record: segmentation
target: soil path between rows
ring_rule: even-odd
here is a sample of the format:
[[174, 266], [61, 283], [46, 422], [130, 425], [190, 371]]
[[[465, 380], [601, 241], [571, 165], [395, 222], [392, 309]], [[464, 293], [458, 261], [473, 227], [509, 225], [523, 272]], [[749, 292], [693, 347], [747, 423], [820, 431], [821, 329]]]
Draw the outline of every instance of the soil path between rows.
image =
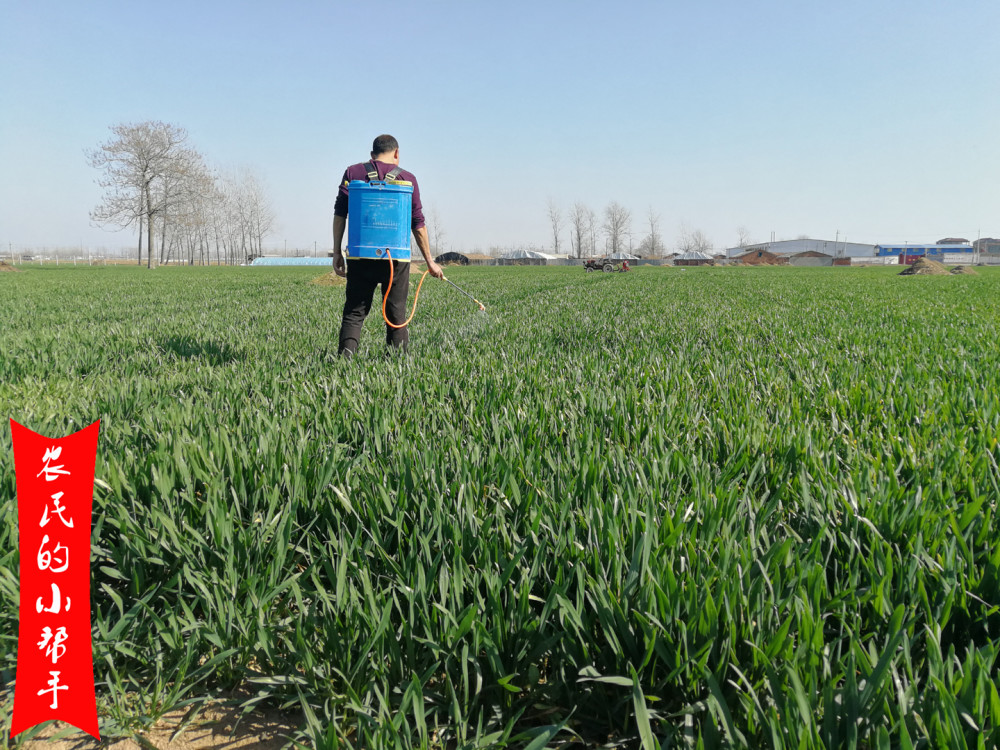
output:
[[[36, 737], [21, 746], [30, 750], [146, 750], [191, 750], [257, 748], [261, 750], [278, 750], [287, 744], [297, 726], [287, 715], [277, 712], [253, 712], [242, 717], [239, 709], [216, 705], [208, 707], [174, 740], [170, 740], [188, 711], [180, 710], [167, 713], [152, 729], [144, 733], [141, 740], [131, 738], [115, 740], [104, 744], [62, 722], [52, 722]], [[74, 732], [70, 736], [57, 739], [52, 738], [67, 728]]]

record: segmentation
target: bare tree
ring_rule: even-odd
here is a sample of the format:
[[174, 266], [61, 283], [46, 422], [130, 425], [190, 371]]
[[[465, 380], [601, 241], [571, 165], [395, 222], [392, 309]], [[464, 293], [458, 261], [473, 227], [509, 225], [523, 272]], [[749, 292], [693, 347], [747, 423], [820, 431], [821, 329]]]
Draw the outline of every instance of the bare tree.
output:
[[749, 229], [744, 225], [742, 225], [737, 228], [738, 241], [738, 245], [740, 248], [744, 248], [754, 243]]
[[583, 257], [583, 252], [587, 237], [588, 223], [588, 216], [589, 210], [584, 204], [578, 202], [573, 205], [570, 215], [571, 235], [571, 248], [578, 258]]
[[432, 207], [429, 212], [430, 225], [429, 228], [429, 238], [432, 250], [432, 254], [436, 256], [444, 252], [441, 244], [446, 234], [439, 217], [436, 207]]
[[258, 256], [263, 253], [263, 239], [274, 231], [275, 216], [267, 194], [259, 177], [251, 169], [243, 168], [238, 173], [236, 179], [237, 193], [239, 197], [238, 212], [246, 236], [249, 254]]
[[649, 228], [649, 232], [640, 247], [646, 255], [653, 258], [658, 257], [662, 254], [662, 241], [659, 228], [660, 220], [660, 214], [656, 213], [651, 204], [648, 209], [647, 218]]
[[631, 218], [631, 211], [613, 200], [605, 209], [605, 221], [603, 229], [610, 244], [610, 250], [612, 254], [617, 253], [621, 250], [625, 238], [630, 230]]
[[[203, 239], [199, 239], [198, 243], [214, 243], [218, 262], [235, 263], [245, 263], [263, 254], [263, 239], [275, 231], [275, 215], [262, 181], [251, 169], [245, 167], [215, 179], [211, 186], [205, 185], [203, 209], [207, 223]], [[211, 250], [199, 249], [199, 253], [208, 253], [210, 260]], [[189, 263], [192, 254], [189, 249]]]
[[110, 127], [114, 138], [87, 154], [89, 165], [104, 172], [98, 182], [105, 190], [104, 200], [91, 213], [91, 219], [100, 224], [112, 224], [123, 228], [139, 223], [147, 231], [147, 267], [151, 266], [153, 254], [154, 223], [168, 213], [177, 198], [177, 192], [172, 188], [191, 169], [200, 166], [200, 155], [187, 145], [187, 132], [182, 128], [155, 120], [134, 124], [121, 124]]
[[553, 235], [553, 253], [559, 255], [559, 242], [560, 234], [563, 222], [563, 217], [561, 211], [553, 199], [549, 198], [547, 202], [547, 212]]
[[192, 169], [176, 187], [178, 194], [178, 201], [171, 213], [168, 221], [161, 222], [165, 227], [169, 225], [170, 232], [161, 243], [161, 253], [165, 254], [165, 261], [171, 260], [175, 255], [179, 259], [186, 259], [187, 263], [193, 265], [196, 253], [204, 264], [215, 216], [215, 206], [222, 198], [222, 192], [215, 176], [203, 167], [199, 169]]
[[591, 257], [597, 255], [597, 249], [596, 240], [598, 224], [597, 223], [597, 213], [592, 209], [587, 206], [586, 211], [587, 232], [589, 240], [588, 247], [588, 252]]
[[700, 252], [706, 254], [711, 254], [713, 250], [713, 244], [705, 235], [701, 230], [690, 230], [686, 225], [682, 225], [678, 246], [678, 250], [682, 253], [693, 252]]

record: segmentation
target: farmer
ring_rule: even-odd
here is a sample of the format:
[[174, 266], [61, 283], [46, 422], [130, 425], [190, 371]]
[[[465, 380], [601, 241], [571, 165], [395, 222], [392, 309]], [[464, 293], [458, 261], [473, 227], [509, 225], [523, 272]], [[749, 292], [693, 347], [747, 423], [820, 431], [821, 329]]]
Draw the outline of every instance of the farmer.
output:
[[[389, 261], [378, 259], [352, 258], [346, 262], [342, 248], [348, 216], [349, 184], [351, 180], [367, 180], [370, 172], [382, 181], [391, 170], [396, 172], [395, 179], [407, 181], [413, 185], [411, 231], [432, 275], [440, 280], [444, 273], [432, 257], [416, 178], [412, 173], [399, 169], [399, 144], [392, 135], [379, 135], [373, 142], [370, 162], [356, 164], [346, 169], [335, 202], [333, 224], [334, 254], [334, 271], [339, 276], [347, 278], [346, 296], [339, 338], [339, 355], [351, 356], [356, 352], [363, 323], [371, 308], [375, 287], [381, 284], [383, 298], [389, 285], [390, 273], [389, 262], [393, 264], [393, 282], [385, 307], [387, 319], [398, 326], [405, 321], [406, 304], [409, 287], [409, 260]], [[393, 328], [386, 325], [386, 342], [389, 347], [405, 350], [409, 339], [407, 327]]]

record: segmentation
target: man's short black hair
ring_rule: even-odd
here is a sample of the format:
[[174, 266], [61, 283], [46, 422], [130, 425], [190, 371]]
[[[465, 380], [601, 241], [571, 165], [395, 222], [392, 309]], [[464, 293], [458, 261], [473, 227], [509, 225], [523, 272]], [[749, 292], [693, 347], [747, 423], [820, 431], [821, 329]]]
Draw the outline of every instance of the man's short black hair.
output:
[[372, 152], [375, 156], [382, 154], [392, 152], [399, 148], [398, 141], [392, 135], [384, 134], [375, 138], [373, 142]]

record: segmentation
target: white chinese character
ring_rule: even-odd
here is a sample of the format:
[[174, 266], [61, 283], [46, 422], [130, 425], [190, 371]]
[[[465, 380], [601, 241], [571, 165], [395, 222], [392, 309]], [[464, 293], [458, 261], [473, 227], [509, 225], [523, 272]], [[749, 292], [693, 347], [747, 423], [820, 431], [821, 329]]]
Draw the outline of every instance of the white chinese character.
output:
[[53, 665], [56, 664], [57, 660], [65, 654], [67, 648], [63, 643], [68, 637], [65, 627], [59, 627], [54, 634], [49, 626], [45, 626], [42, 632], [42, 640], [37, 644], [40, 649], [45, 649], [45, 654], [50, 657]]
[[[72, 518], [67, 521], [62, 512], [66, 510], [66, 506], [62, 506], [59, 501], [64, 494], [63, 492], [58, 492], [50, 496], [54, 502], [54, 514], [57, 515], [64, 525], [68, 528], [73, 528], [74, 523]], [[39, 524], [40, 529], [44, 527], [49, 523], [49, 509], [47, 504], [43, 512], [43, 516]]]
[[59, 671], [49, 671], [51, 678], [48, 682], [49, 689], [44, 689], [37, 691], [37, 695], [40, 696], [46, 693], [50, 692], [53, 694], [52, 699], [51, 709], [58, 709], [57, 692], [59, 690], [69, 690], [69, 685], [59, 685]]
[[[52, 553], [43, 549], [49, 541], [49, 537], [46, 533], [43, 538], [37, 554], [37, 564], [39, 570], [49, 570], [53, 573], [60, 573], [65, 571], [68, 567], [68, 547], [57, 543]], [[60, 549], [65, 551], [65, 557], [56, 557], [54, 561], [57, 563], [62, 563], [61, 567], [55, 568], [50, 567], [53, 561], [53, 555], [58, 554]]]
[[71, 473], [63, 468], [65, 464], [54, 466], [50, 466], [50, 461], [58, 460], [63, 448], [54, 446], [46, 450], [42, 460], [46, 463], [36, 477], [41, 476], [44, 472], [45, 476], [45, 481], [50, 482], [55, 480], [58, 475], [68, 475]]
[[[52, 594], [52, 602], [51, 606], [47, 608], [43, 608], [42, 597], [38, 597], [36, 601], [36, 613], [47, 612], [47, 613], [58, 614], [63, 611], [61, 594], [60, 590], [56, 584], [52, 582], [51, 586]], [[65, 599], [65, 611], [69, 611], [71, 603], [71, 599], [68, 595]]]

